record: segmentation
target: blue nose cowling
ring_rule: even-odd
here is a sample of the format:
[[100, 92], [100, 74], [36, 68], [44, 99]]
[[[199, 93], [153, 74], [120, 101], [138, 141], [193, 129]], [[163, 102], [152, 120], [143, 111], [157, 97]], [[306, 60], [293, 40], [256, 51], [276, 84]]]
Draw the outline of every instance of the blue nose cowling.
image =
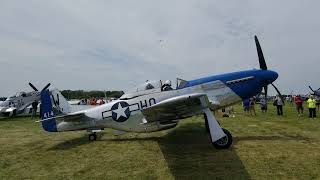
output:
[[275, 81], [278, 77], [279, 76], [277, 72], [272, 71], [268, 70], [267, 73], [267, 77], [266, 78], [269, 82], [270, 84]]
[[265, 70], [261, 71], [261, 77], [264, 81], [266, 83], [265, 85], [271, 84], [273, 82], [278, 78], [278, 73], [274, 71], [268, 70]]

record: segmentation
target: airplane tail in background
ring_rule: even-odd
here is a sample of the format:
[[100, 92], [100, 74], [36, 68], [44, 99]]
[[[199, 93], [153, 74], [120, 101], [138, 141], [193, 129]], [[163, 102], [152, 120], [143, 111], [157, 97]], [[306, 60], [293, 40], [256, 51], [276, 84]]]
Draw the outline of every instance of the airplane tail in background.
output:
[[43, 129], [49, 132], [57, 132], [57, 128], [54, 111], [53, 111], [51, 99], [49, 90], [43, 90], [41, 93], [41, 113], [42, 125]]
[[52, 101], [54, 105], [54, 106], [58, 112], [58, 113], [63, 114], [67, 114], [72, 112], [71, 106], [68, 102], [60, 92], [58, 89], [54, 89], [50, 90]]
[[58, 89], [53, 89], [51, 90], [45, 90], [41, 91], [41, 113], [42, 125], [44, 129], [45, 130], [49, 132], [57, 132], [57, 126], [56, 119], [57, 115], [64, 115], [70, 113], [71, 113], [71, 107], [67, 100], [65, 99]]

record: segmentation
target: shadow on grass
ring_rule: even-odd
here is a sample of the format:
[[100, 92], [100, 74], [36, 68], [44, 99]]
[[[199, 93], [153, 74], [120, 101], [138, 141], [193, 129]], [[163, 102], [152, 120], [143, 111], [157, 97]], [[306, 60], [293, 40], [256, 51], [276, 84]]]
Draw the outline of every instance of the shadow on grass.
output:
[[[217, 150], [213, 148], [209, 140], [209, 137], [205, 131], [204, 124], [199, 122], [200, 123], [189, 124], [178, 127], [161, 138], [159, 138], [158, 142], [171, 172], [175, 177], [177, 179], [251, 179], [236, 151], [234, 146], [226, 150]], [[286, 141], [290, 140], [301, 141], [309, 141], [312, 139], [297, 135], [295, 136], [284, 134], [277, 136], [250, 136], [234, 137], [234, 145], [242, 141]]]
[[[169, 131], [165, 136], [159, 137], [145, 137], [141, 138], [137, 137], [127, 138], [122, 138], [100, 139], [97, 141], [111, 141], [115, 142], [138, 141], [156, 141], [159, 145], [168, 165], [170, 171], [175, 178], [176, 179], [251, 179], [236, 151], [235, 150], [235, 146], [225, 150], [217, 150], [213, 148], [205, 131], [204, 124], [199, 122], [200, 123], [192, 123], [179, 126], [175, 129]], [[310, 139], [300, 136], [278, 135], [280, 136], [248, 136], [234, 137], [234, 145], [242, 141], [269, 141], [304, 140], [308, 141]], [[50, 148], [49, 150], [67, 150], [89, 143], [87, 135], [81, 137], [69, 140], [58, 144]]]
[[[233, 148], [226, 150], [217, 150], [213, 148], [205, 131], [203, 123], [193, 123], [184, 125], [172, 130], [169, 130], [167, 135], [160, 137], [145, 137], [141, 138], [137, 137], [127, 138], [116, 138], [106, 139], [104, 138], [97, 141], [111, 141], [115, 142], [136, 141], [154, 141], [158, 142], [160, 148], [168, 165], [171, 174], [177, 179], [251, 179], [242, 162]], [[60, 143], [47, 150], [68, 150], [89, 143], [87, 135], [77, 138]]]
[[295, 135], [297, 136], [287, 135], [283, 134], [285, 135], [279, 136], [249, 136], [235, 137], [233, 138], [234, 144], [238, 143], [240, 141], [286, 141], [290, 140], [301, 141], [312, 141], [312, 139], [303, 136]]
[[55, 150], [53, 151], [60, 150], [67, 150], [75, 148], [80, 146], [86, 144], [97, 142], [103, 142], [103, 141], [108, 142], [112, 141], [115, 142], [119, 142], [138, 141], [160, 141], [158, 140], [162, 137], [148, 137], [140, 138], [136, 137], [132, 138], [110, 138], [112, 139], [106, 138], [102, 138], [104, 134], [103, 133], [99, 133], [97, 134], [98, 136], [97, 141], [92, 142], [88, 140], [88, 134], [69, 140], [64, 141], [58, 144], [57, 144], [47, 150]]
[[78, 147], [79, 146], [90, 143], [89, 139], [88, 141], [88, 136], [82, 136], [80, 137], [66, 141], [65, 141], [61, 143], [57, 144], [47, 150], [55, 150], [53, 151], [60, 150], [67, 150]]
[[35, 121], [40, 119], [41, 118], [37, 117], [33, 119], [31, 119], [31, 115], [25, 114], [21, 114], [23, 115], [19, 115], [12, 117], [8, 117], [4, 116], [0, 117], [0, 121], [14, 121], [29, 120], [27, 119], [33, 120]]
[[212, 147], [204, 127], [202, 123], [195, 123], [181, 126], [170, 132], [165, 136], [161, 138], [158, 142], [171, 172], [174, 175], [175, 179], [251, 179], [242, 162], [233, 148], [225, 150], [217, 150]]

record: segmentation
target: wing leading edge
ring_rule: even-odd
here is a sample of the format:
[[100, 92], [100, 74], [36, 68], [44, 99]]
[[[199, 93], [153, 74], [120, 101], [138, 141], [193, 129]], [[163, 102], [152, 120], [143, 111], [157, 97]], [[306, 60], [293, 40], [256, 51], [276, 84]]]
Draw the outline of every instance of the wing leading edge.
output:
[[142, 112], [147, 122], [162, 121], [174, 120], [186, 118], [196, 114], [204, 110], [204, 109], [209, 107], [211, 103], [210, 102], [206, 94], [202, 93], [193, 93], [195, 94], [190, 94], [174, 97], [160, 102], [146, 109], [142, 110]]
[[212, 104], [214, 99], [208, 99], [207, 95], [203, 93], [197, 93], [195, 94], [191, 94], [174, 97], [163, 101], [148, 108], [143, 110], [142, 112], [145, 117], [146, 123], [157, 121], [164, 122], [162, 121], [175, 120], [185, 118], [200, 113], [205, 113], [208, 119], [210, 135], [213, 143], [216, 141], [227, 135], [223, 131], [210, 109], [211, 106], [220, 104], [215, 98], [214, 100], [215, 104]]

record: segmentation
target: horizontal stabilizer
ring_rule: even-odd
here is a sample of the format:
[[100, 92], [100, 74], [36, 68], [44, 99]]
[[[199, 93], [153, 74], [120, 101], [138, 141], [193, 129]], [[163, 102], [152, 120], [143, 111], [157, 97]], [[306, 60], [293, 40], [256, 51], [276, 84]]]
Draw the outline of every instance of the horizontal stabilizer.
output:
[[85, 116], [84, 112], [78, 112], [80, 113], [68, 114], [69, 115], [56, 116], [44, 119], [37, 121], [35, 122], [41, 122], [48, 121], [54, 119], [57, 121], [72, 122], [80, 122], [81, 120], [81, 118], [85, 117]]

